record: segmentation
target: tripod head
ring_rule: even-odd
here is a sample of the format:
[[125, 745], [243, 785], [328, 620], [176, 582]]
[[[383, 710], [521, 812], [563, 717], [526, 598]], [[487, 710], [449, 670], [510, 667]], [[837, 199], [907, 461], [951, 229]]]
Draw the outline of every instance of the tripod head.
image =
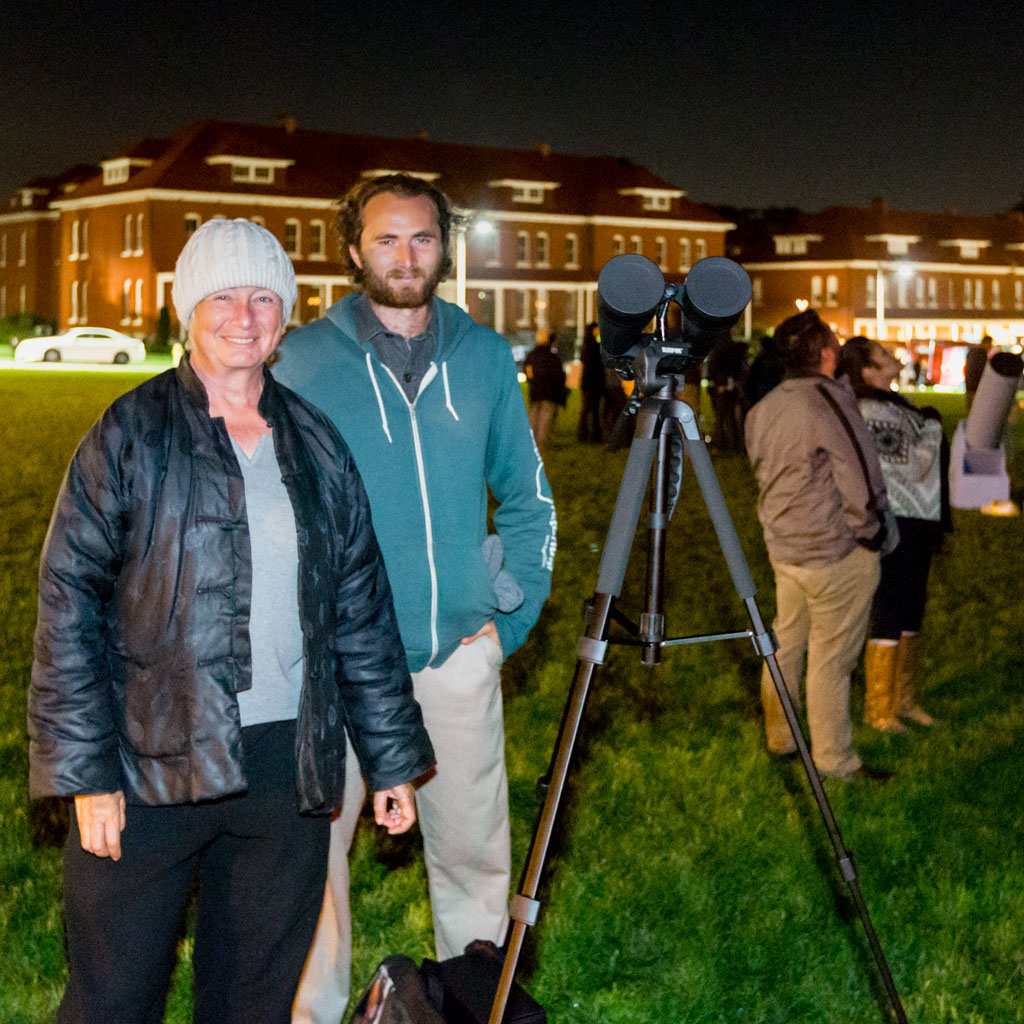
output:
[[[658, 266], [641, 255], [625, 254], [612, 258], [601, 270], [598, 283], [598, 317], [604, 361], [624, 379], [635, 380], [641, 394], [660, 389], [690, 368], [700, 364], [718, 339], [728, 334], [750, 301], [752, 293], [750, 279], [740, 265], [724, 257], [711, 257], [696, 262], [683, 283], [667, 285]], [[652, 334], [643, 331], [653, 317], [656, 325]], [[676, 322], [672, 324], [674, 306], [678, 307]]]

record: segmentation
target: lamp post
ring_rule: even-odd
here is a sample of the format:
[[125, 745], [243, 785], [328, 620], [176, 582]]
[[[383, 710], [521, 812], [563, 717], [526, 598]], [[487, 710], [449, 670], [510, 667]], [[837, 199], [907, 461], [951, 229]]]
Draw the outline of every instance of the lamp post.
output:
[[474, 211], [467, 209], [453, 210], [453, 223], [455, 233], [456, 304], [468, 313], [468, 305], [466, 297], [467, 258], [466, 235], [471, 224], [476, 234], [489, 235], [493, 229], [493, 224], [485, 218], [477, 218]]

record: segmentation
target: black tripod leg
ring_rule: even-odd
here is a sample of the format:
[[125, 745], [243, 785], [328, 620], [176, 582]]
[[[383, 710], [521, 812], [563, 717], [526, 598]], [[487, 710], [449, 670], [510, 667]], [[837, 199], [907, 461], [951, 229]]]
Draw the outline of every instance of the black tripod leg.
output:
[[811, 756], [795, 710], [775, 655], [776, 647], [774, 638], [764, 625], [754, 597], [755, 587], [703, 439], [680, 417], [685, 446], [703, 495], [734, 583], [748, 610], [755, 646], [768, 668], [813, 793], [832, 843], [839, 868], [856, 907], [897, 1022], [906, 1024], [905, 1012], [861, 891], [853, 857], [845, 846], [817, 769]]
[[596, 668], [605, 661], [608, 631], [615, 600], [620, 594], [632, 543], [657, 447], [657, 439], [637, 437], [631, 446], [601, 559], [598, 584], [584, 632], [577, 646], [578, 660], [547, 780], [547, 788], [520, 891], [512, 901], [510, 909], [512, 920], [504, 963], [488, 1024], [501, 1024], [527, 928], [536, 921], [539, 905], [535, 899], [591, 684]]

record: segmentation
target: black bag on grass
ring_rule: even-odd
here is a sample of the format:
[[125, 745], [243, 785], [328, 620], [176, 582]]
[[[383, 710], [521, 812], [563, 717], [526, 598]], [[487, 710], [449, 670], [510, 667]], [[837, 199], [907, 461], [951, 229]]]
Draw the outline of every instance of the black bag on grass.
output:
[[[491, 942], [476, 941], [468, 946], [465, 954], [439, 963], [426, 958], [419, 967], [408, 957], [400, 955], [389, 956], [382, 961], [356, 1009], [351, 1024], [487, 1024], [501, 973], [503, 958], [502, 951]], [[547, 1024], [546, 1012], [518, 983], [514, 981], [504, 1015], [505, 1024]]]

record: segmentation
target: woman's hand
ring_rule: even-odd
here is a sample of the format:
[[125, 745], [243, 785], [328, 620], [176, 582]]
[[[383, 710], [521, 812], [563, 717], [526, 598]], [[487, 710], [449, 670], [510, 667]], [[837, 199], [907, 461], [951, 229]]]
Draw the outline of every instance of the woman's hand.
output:
[[375, 822], [393, 835], [407, 832], [416, 820], [413, 785], [406, 783], [397, 785], [386, 790], [375, 792], [373, 800]]

